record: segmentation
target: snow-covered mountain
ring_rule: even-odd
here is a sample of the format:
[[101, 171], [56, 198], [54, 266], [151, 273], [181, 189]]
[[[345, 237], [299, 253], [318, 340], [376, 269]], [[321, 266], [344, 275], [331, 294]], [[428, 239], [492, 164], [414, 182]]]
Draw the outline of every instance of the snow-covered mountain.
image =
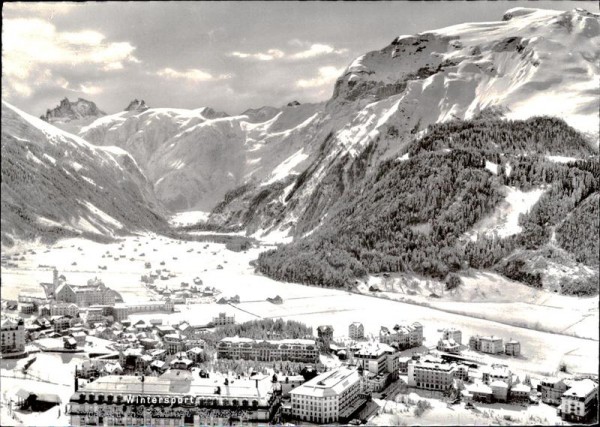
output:
[[79, 138], [25, 113], [3, 101], [1, 139], [2, 167], [1, 215], [2, 245], [9, 245], [21, 239], [36, 239], [51, 240], [65, 236], [81, 235], [91, 238], [102, 238], [136, 231], [149, 230], [159, 231], [165, 229], [164, 212], [154, 195], [152, 188], [130, 155], [117, 147], [96, 147]]
[[163, 108], [135, 109], [100, 118], [80, 129], [78, 135], [97, 146], [113, 145], [128, 150], [154, 187], [158, 198], [172, 211], [214, 210], [209, 221], [221, 225], [247, 228], [249, 233], [302, 236], [317, 228], [339, 198], [375, 169], [383, 160], [397, 157], [414, 137], [423, 135], [427, 126], [455, 119], [470, 119], [484, 114], [521, 120], [536, 115], [558, 116], [589, 137], [591, 146], [598, 148], [600, 30], [599, 15], [576, 9], [568, 12], [518, 8], [510, 10], [497, 22], [462, 24], [409, 36], [399, 36], [383, 49], [367, 53], [354, 60], [337, 80], [332, 98], [325, 104], [300, 104], [294, 101], [281, 108], [267, 107], [247, 110], [242, 115], [230, 116], [205, 107], [193, 110]]
[[210, 210], [222, 200], [227, 191], [247, 183], [274, 180], [300, 170], [308, 158], [311, 151], [310, 135], [318, 126], [322, 104], [294, 105], [278, 108], [267, 107], [255, 110], [249, 110], [241, 115], [231, 116], [206, 107], [193, 110], [165, 108], [153, 108], [142, 111], [126, 111], [101, 118], [80, 129], [79, 135], [86, 140], [97, 145], [113, 145], [125, 149], [133, 156], [154, 186], [157, 196], [172, 211], [181, 211], [193, 209]]
[[125, 109], [125, 111], [135, 111], [142, 112], [150, 108], [148, 107], [143, 99], [142, 100], [134, 99], [135, 100], [131, 101]]
[[59, 105], [52, 109], [47, 109], [46, 113], [40, 116], [40, 119], [45, 121], [70, 133], [76, 133], [81, 127], [86, 125], [97, 119], [106, 115], [106, 113], [100, 110], [94, 102], [79, 98], [75, 101], [70, 101], [66, 97], [60, 101]]
[[319, 126], [310, 128], [311, 133], [303, 138], [311, 142], [312, 150], [304, 149], [311, 159], [297, 179], [287, 177], [276, 186], [255, 186], [231, 193], [213, 214], [212, 220], [224, 224], [245, 226], [251, 231], [280, 233], [301, 236], [317, 228], [340, 196], [371, 171], [384, 159], [397, 157], [413, 137], [421, 135], [429, 125], [454, 119], [469, 119], [484, 114], [521, 120], [536, 115], [558, 116], [589, 137], [591, 146], [598, 150], [599, 81], [600, 31], [599, 15], [580, 10], [565, 12], [517, 8], [508, 11], [500, 22], [463, 24], [410, 36], [397, 37], [383, 49], [367, 53], [354, 60], [336, 82], [333, 97], [319, 113]]

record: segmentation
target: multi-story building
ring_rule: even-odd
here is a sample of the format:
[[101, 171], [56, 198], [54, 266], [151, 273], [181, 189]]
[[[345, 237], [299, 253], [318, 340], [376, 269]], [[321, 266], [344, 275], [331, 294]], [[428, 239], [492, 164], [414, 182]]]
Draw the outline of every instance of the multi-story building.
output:
[[235, 324], [235, 316], [230, 316], [228, 315], [224, 312], [220, 312], [218, 316], [214, 317], [213, 318], [211, 323], [215, 326], [222, 326]]
[[217, 346], [217, 357], [223, 359], [238, 359], [264, 361], [268, 361], [287, 360], [291, 361], [313, 363], [317, 361], [319, 354], [317, 344], [314, 340], [302, 339], [264, 340], [256, 340], [248, 338], [232, 337], [226, 337], [221, 340]]
[[442, 339], [445, 340], [450, 340], [450, 339], [454, 340], [457, 344], [462, 345], [462, 331], [454, 328], [447, 328], [442, 330]]
[[368, 343], [353, 350], [353, 356], [356, 360], [357, 364], [367, 371], [374, 374], [382, 374], [386, 373], [393, 374], [393, 379], [397, 379], [399, 370], [399, 351], [390, 345], [378, 343]]
[[168, 334], [163, 337], [163, 341], [168, 354], [174, 354], [185, 350], [186, 343], [185, 342], [185, 336], [179, 333], [171, 333], [173, 334]]
[[489, 385], [492, 390], [492, 395], [495, 401], [504, 402], [508, 401], [508, 396], [509, 386], [506, 382], [499, 380], [494, 380]]
[[174, 303], [168, 298], [163, 301], [150, 301], [135, 303], [116, 303], [107, 314], [113, 316], [114, 320], [120, 322], [125, 319], [131, 314], [137, 313], [164, 312], [172, 312], [174, 309]]
[[15, 353], [24, 351], [25, 345], [25, 328], [23, 319], [16, 320], [7, 319], [3, 319], [0, 325], [0, 353]]
[[516, 402], [524, 403], [528, 403], [530, 401], [531, 387], [522, 383], [511, 386], [510, 395], [510, 399]]
[[57, 302], [74, 303], [80, 307], [85, 307], [96, 304], [105, 305], [114, 305], [116, 300], [116, 293], [111, 289], [105, 286], [104, 283], [97, 279], [88, 281], [88, 285], [82, 286], [77, 286], [65, 283], [60, 284], [55, 291], [55, 297]]
[[511, 339], [511, 340], [506, 343], [505, 346], [505, 353], [508, 355], [518, 357], [521, 353], [521, 349], [520, 342]]
[[353, 354], [356, 364], [362, 368], [368, 379], [371, 390], [375, 391], [379, 391], [392, 381], [397, 380], [399, 376], [399, 351], [393, 347], [386, 344], [376, 343], [369, 343], [354, 349]]
[[442, 391], [447, 390], [452, 387], [455, 377], [456, 363], [449, 364], [426, 362], [408, 363], [408, 385], [414, 387], [425, 389]]
[[66, 316], [56, 316], [56, 317], [52, 319], [53, 331], [59, 333], [66, 330], [70, 327], [71, 327], [71, 318]]
[[560, 405], [563, 394], [567, 391], [568, 387], [562, 379], [556, 378], [545, 378], [540, 381], [541, 393], [541, 398], [542, 402], [552, 405]]
[[387, 344], [396, 344], [400, 349], [404, 349], [418, 347], [423, 344], [423, 326], [417, 322], [410, 324], [395, 325], [391, 330], [388, 328], [383, 326], [380, 328], [379, 337], [380, 342]]
[[298, 420], [316, 423], [329, 423], [344, 422], [346, 417], [352, 414], [360, 403], [361, 382], [357, 370], [345, 367], [341, 367], [319, 375], [291, 391], [292, 415]]
[[480, 352], [491, 354], [498, 354], [504, 352], [504, 347], [503, 342], [501, 338], [492, 336], [488, 337], [484, 337], [477, 335], [471, 337], [469, 341], [469, 346], [471, 350], [482, 351]]
[[333, 327], [330, 325], [322, 325], [317, 328], [318, 341], [321, 347], [325, 351], [329, 351], [331, 342], [333, 339]]
[[51, 316], [67, 316], [76, 317], [79, 313], [79, 307], [74, 303], [62, 303], [50, 303], [50, 312]]
[[106, 375], [88, 383], [72, 395], [67, 408], [71, 425], [86, 426], [90, 425], [133, 426], [171, 426], [230, 425], [233, 417], [239, 423], [245, 425], [251, 422], [263, 424], [268, 424], [275, 412], [279, 399], [273, 388], [270, 376], [255, 377], [248, 379], [225, 380], [216, 383], [214, 378], [201, 378], [192, 376], [181, 379], [154, 377]]
[[444, 352], [456, 354], [460, 353], [460, 345], [452, 339], [451, 338], [449, 339], [440, 339], [437, 344], [436, 349]]
[[598, 384], [590, 379], [585, 379], [575, 382], [561, 397], [561, 403], [559, 411], [563, 420], [579, 422], [584, 422], [589, 420], [591, 415], [596, 411], [598, 404]]
[[358, 322], [354, 322], [349, 325], [349, 338], [355, 340], [359, 340], [364, 338], [364, 327], [362, 323]]
[[495, 381], [502, 381], [506, 383], [509, 387], [512, 383], [512, 377], [513, 375], [509, 368], [505, 365], [498, 364], [494, 364], [490, 366], [485, 366], [481, 368], [482, 376], [482, 380], [485, 384], [489, 385]]

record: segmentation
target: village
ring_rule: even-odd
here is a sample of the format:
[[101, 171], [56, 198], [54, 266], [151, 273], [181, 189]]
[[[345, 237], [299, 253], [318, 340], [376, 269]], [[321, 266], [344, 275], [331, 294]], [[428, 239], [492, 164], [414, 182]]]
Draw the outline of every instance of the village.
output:
[[[199, 277], [171, 288], [157, 285], [170, 274], [165, 269], [153, 270], [147, 261], [139, 285], [155, 295], [154, 301], [124, 302], [121, 294], [97, 278], [90, 278], [84, 286], [71, 283], [55, 268], [51, 269], [52, 281], [39, 283], [45, 295], [21, 293], [16, 300], [2, 300], [2, 362], [16, 361], [15, 378], [51, 382], [37, 366], [49, 354], [69, 357], [69, 378], [62, 378], [65, 392], [61, 396], [51, 392], [41, 393], [34, 387], [18, 387], [3, 394], [3, 411], [26, 424], [31, 414], [56, 410], [59, 418], [71, 425], [160, 425], [171, 422], [177, 425], [213, 425], [275, 422], [282, 423], [401, 424], [403, 417], [422, 417], [438, 403], [451, 410], [458, 408], [466, 413], [480, 414], [499, 406], [513, 409], [513, 413], [543, 406], [550, 423], [587, 423], [597, 421], [598, 375], [574, 375], [560, 367], [554, 376], [535, 376], [514, 367], [513, 362], [523, 358], [521, 342], [510, 337], [467, 335], [453, 325], [440, 325], [434, 341], [428, 340], [419, 319], [389, 323], [372, 332], [360, 321], [350, 322], [344, 331], [335, 331], [331, 324], [318, 325], [315, 330], [301, 322], [269, 318], [239, 321], [230, 307], [240, 301], [239, 295], [222, 296], [219, 287], [206, 285]], [[223, 307], [209, 321], [196, 324], [176, 316], [189, 309], [190, 300], [201, 308], [203, 302]], [[280, 295], [273, 295], [264, 302], [277, 306], [285, 302]], [[513, 416], [503, 414], [506, 421]]]

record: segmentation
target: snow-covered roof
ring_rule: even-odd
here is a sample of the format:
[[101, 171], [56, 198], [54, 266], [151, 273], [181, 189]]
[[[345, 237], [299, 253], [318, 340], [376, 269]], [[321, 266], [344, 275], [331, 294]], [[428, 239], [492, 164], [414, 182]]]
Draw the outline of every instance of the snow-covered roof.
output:
[[350, 386], [360, 380], [360, 378], [357, 370], [345, 367], [341, 367], [333, 371], [329, 371], [321, 374], [291, 391], [290, 394], [306, 396], [322, 397], [335, 396], [340, 394]]
[[591, 393], [598, 389], [598, 384], [593, 381], [589, 379], [583, 379], [585, 380], [578, 381], [568, 390], [562, 396], [571, 397], [587, 397]]

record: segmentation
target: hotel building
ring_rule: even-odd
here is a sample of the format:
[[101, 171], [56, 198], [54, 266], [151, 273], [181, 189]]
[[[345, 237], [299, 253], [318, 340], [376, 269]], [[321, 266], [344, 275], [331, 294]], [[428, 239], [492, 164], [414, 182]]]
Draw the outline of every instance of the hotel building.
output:
[[317, 361], [319, 353], [315, 340], [301, 339], [267, 340], [256, 340], [248, 338], [232, 337], [226, 337], [221, 340], [217, 346], [217, 356], [221, 359], [237, 359], [265, 361], [290, 360], [288, 361], [313, 363]]
[[456, 364], [449, 364], [426, 362], [408, 363], [408, 385], [414, 387], [432, 390], [439, 390], [443, 391], [452, 387], [455, 376]]
[[245, 424], [252, 422], [268, 424], [273, 415], [279, 398], [273, 389], [273, 384], [269, 376], [256, 376], [250, 379], [231, 379], [226, 381], [188, 376], [178, 379], [155, 377], [109, 375], [97, 379], [76, 390], [69, 401], [67, 412], [70, 416], [70, 424], [74, 426], [100, 425], [121, 426], [161, 426], [165, 425], [182, 426], [195, 426]]
[[357, 370], [344, 367], [321, 374], [291, 391], [292, 415], [298, 420], [316, 423], [330, 423], [343, 422], [357, 409], [361, 402], [359, 395], [361, 391], [361, 383], [359, 374]]
[[80, 307], [84, 307], [96, 304], [105, 305], [114, 305], [116, 300], [116, 292], [106, 286], [99, 279], [89, 280], [87, 285], [83, 286], [77, 286], [64, 283], [59, 285], [55, 292], [55, 297], [57, 302], [70, 303], [74, 303]]
[[598, 400], [598, 384], [588, 378], [583, 380], [578, 381], [568, 390], [561, 396], [561, 403], [559, 411], [560, 415], [564, 420], [578, 422], [588, 421], [593, 412], [597, 410]]

